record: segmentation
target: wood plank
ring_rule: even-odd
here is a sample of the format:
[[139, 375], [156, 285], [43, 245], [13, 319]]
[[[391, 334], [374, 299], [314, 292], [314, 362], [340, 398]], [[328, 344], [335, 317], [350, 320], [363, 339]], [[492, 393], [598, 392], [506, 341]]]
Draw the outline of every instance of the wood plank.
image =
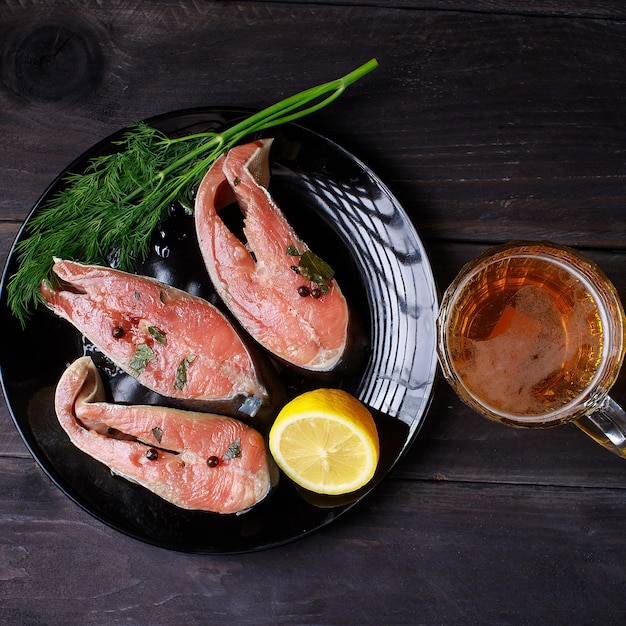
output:
[[[341, 4], [362, 7], [378, 7], [408, 10], [429, 10], [496, 14], [500, 13], [520, 15], [547, 16], [559, 16], [613, 19], [620, 19], [626, 16], [626, 10], [610, 0], [600, 1], [545, 0], [534, 2], [519, 2], [513, 0], [362, 0], [317, 0], [316, 4], [325, 4], [332, 5]], [[290, 0], [290, 4], [310, 4], [310, 0]], [[263, 2], [274, 2], [277, 0], [259, 0]]]
[[[339, 75], [374, 56], [382, 66], [327, 109], [306, 120], [306, 124], [340, 141], [379, 173], [415, 217], [427, 238], [497, 242], [515, 237], [546, 237], [579, 245], [623, 249], [626, 226], [622, 202], [624, 179], [621, 137], [626, 96], [614, 60], [626, 57], [626, 38], [619, 22], [542, 17], [520, 19], [513, 15], [327, 5], [292, 10], [292, 5], [260, 2], [189, 4], [177, 15], [174, 4], [160, 1], [140, 10], [132, 3], [118, 2], [116, 11], [90, 4], [69, 14], [48, 2], [35, 21], [25, 21], [30, 10], [12, 4], [2, 17], [9, 50], [20, 50], [38, 25], [42, 29], [59, 22], [84, 43], [96, 38], [99, 54], [93, 53], [94, 74], [99, 78], [88, 93], [78, 90], [59, 99], [40, 100], [18, 76], [11, 77], [10, 55], [4, 61], [11, 89], [0, 92], [2, 146], [0, 150], [0, 168], [12, 175], [0, 181], [0, 208], [4, 215], [20, 221], [49, 182], [74, 158], [105, 135], [137, 119], [170, 110], [201, 105], [237, 105], [258, 108], [306, 87]], [[241, 42], [244, 38], [257, 53], [252, 61]], [[303, 45], [302, 32], [311, 45]]]
[[506, 486], [392, 480], [364, 505], [320, 532], [280, 548], [246, 555], [213, 557], [167, 552], [119, 535], [89, 517], [47, 484], [47, 480], [21, 460], [0, 460], [0, 481], [13, 486], [0, 502], [0, 622], [15, 624], [188, 624], [227, 623], [256, 624], [279, 623], [411, 624], [458, 623], [592, 623], [599, 612], [617, 624], [626, 616], [624, 555], [626, 543], [623, 533], [624, 499], [622, 490], [518, 487], [513, 491]]

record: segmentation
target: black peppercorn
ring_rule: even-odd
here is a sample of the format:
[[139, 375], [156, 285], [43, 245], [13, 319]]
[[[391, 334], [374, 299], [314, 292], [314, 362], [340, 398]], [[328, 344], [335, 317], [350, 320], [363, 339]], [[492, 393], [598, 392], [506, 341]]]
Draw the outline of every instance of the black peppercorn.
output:
[[158, 451], [154, 448], [149, 448], [146, 453], [146, 457], [150, 460], [156, 460], [158, 457]]
[[310, 295], [310, 291], [308, 287], [304, 285], [303, 285], [298, 288], [298, 294], [302, 297], [306, 297]]
[[321, 290], [318, 288], [314, 288], [311, 290], [311, 294], [310, 294], [313, 298], [318, 299], [321, 297]]
[[210, 467], [216, 467], [219, 463], [219, 458], [216, 456], [210, 456], [207, 460], [207, 465]]
[[112, 330], [112, 336], [117, 339], [122, 338], [125, 332], [123, 327], [121, 326], [115, 326]]

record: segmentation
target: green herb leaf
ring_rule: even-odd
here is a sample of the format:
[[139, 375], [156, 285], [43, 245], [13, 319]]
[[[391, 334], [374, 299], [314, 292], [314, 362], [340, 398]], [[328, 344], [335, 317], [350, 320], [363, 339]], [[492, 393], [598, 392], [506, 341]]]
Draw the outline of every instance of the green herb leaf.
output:
[[158, 342], [163, 345], [167, 345], [167, 341], [166, 334], [158, 328], [154, 326], [149, 326], [148, 331], [153, 338]]
[[242, 452], [241, 451], [241, 442], [240, 438], [239, 438], [232, 442], [222, 457], [222, 461], [226, 461], [230, 459], [235, 458], [241, 457]]
[[161, 428], [157, 427], [154, 427], [151, 432], [158, 443], [161, 443], [162, 436], [163, 432]]
[[129, 366], [132, 371], [131, 373], [137, 378], [150, 361], [155, 361], [157, 357], [151, 348], [145, 344], [139, 344], [136, 349], [130, 362]]
[[334, 275], [334, 271], [329, 264], [324, 261], [319, 257], [310, 251], [306, 251], [301, 255], [298, 267], [301, 275], [306, 279], [316, 283], [322, 292], [326, 295], [329, 291], [329, 284]]
[[305, 279], [317, 284], [322, 293], [328, 294], [330, 290], [330, 283], [334, 275], [334, 271], [331, 266], [318, 256], [309, 250], [301, 253], [292, 245], [287, 245], [286, 249], [288, 256], [300, 256], [297, 268], [299, 274]]
[[182, 360], [177, 369], [175, 377], [174, 386], [175, 389], [180, 390], [184, 389], [187, 382], [187, 369], [190, 364], [195, 360], [196, 356], [194, 355], [189, 355]]
[[10, 309], [24, 327], [32, 309], [41, 301], [39, 286], [44, 279], [52, 279], [53, 257], [68, 258], [90, 264], [107, 264], [114, 256], [118, 269], [132, 272], [136, 262], [145, 258], [149, 250], [153, 230], [168, 216], [172, 202], [179, 202], [186, 206], [193, 206], [193, 194], [206, 172], [220, 156], [249, 136], [298, 119], [317, 111], [334, 101], [351, 85], [378, 66], [376, 59], [372, 59], [344, 76], [295, 94], [218, 132], [206, 132], [172, 138], [144, 123], [135, 124], [114, 145], [118, 151], [93, 158], [84, 171], [70, 173], [63, 180], [58, 192], [29, 220], [23, 237], [15, 248], [18, 269], [10, 278], [7, 285], [7, 300]]

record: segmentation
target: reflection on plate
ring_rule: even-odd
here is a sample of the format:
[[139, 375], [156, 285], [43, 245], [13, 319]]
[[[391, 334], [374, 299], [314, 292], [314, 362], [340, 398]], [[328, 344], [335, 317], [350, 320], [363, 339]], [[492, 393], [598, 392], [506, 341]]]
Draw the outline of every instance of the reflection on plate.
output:
[[[348, 374], [306, 378], [283, 367], [279, 371], [292, 396], [314, 386], [339, 386], [360, 398], [375, 414], [381, 441], [381, 459], [373, 482], [358, 492], [344, 497], [322, 497], [302, 492], [284, 476], [271, 496], [244, 515], [223, 515], [179, 509], [138, 486], [112, 476], [106, 467], [74, 448], [58, 424], [53, 407], [54, 388], [66, 366], [84, 353], [94, 354], [81, 335], [68, 324], [44, 310], [36, 311], [24, 332], [7, 309], [5, 283], [16, 270], [15, 253], [10, 254], [3, 279], [0, 312], [4, 343], [0, 363], [4, 392], [15, 423], [34, 458], [63, 492], [96, 518], [127, 535], [161, 547], [194, 553], [230, 553], [250, 551], [280, 545], [323, 527], [354, 506], [379, 483], [411, 445], [423, 421], [430, 400], [436, 368], [435, 339], [436, 289], [424, 248], [407, 215], [389, 191], [365, 165], [330, 140], [296, 125], [286, 125], [274, 131], [270, 190], [295, 228], [319, 255], [330, 263], [367, 340], [361, 359]], [[219, 306], [198, 251], [191, 215], [179, 206], [155, 236], [151, 256], [136, 270], [201, 296]], [[147, 121], [170, 134], [215, 130], [248, 112], [229, 108], [177, 111]], [[102, 357], [98, 362], [113, 401], [138, 403], [156, 401], [132, 379], [110, 368]], [[111, 148], [112, 142], [120, 138], [122, 130], [92, 148], [73, 163], [67, 171], [82, 171], [89, 159]], [[58, 178], [34, 207], [31, 218], [61, 183]]]

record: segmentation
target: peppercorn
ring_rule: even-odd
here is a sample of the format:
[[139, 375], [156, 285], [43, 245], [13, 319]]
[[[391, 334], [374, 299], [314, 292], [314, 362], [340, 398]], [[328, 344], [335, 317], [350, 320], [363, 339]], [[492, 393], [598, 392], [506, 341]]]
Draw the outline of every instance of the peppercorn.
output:
[[207, 465], [212, 468], [217, 466], [219, 463], [219, 458], [216, 456], [210, 456], [207, 460]]
[[121, 326], [115, 326], [112, 330], [112, 336], [117, 339], [122, 338], [125, 333], [125, 329]]
[[150, 460], [152, 461], [157, 459], [158, 457], [158, 451], [154, 448], [149, 448], [146, 453], [146, 457]]
[[320, 289], [316, 287], [311, 290], [311, 297], [318, 299], [321, 297], [321, 291]]
[[308, 287], [304, 285], [303, 285], [298, 288], [298, 294], [302, 297], [306, 297], [310, 295], [310, 291]]

